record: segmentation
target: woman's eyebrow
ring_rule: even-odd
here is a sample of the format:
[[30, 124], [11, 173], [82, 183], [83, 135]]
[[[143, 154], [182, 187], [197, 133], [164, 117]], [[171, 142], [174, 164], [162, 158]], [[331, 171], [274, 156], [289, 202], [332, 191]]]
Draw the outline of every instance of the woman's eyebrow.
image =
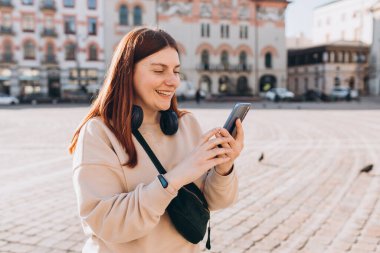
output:
[[[162, 66], [160, 67], [168, 68], [168, 65], [161, 63], [151, 63], [151, 65], [156, 66]], [[176, 68], [180, 67], [180, 63], [179, 65], [176, 65], [175, 68]]]

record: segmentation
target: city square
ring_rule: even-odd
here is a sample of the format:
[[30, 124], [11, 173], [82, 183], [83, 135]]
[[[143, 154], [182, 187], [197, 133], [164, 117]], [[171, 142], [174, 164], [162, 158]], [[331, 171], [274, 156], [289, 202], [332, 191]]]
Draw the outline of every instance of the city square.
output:
[[[236, 163], [239, 179], [239, 201], [225, 210], [213, 212], [211, 216], [211, 252], [229, 253], [252, 252], [297, 252], [312, 253], [329, 252], [333, 253], [346, 252], [368, 253], [380, 251], [380, 102], [357, 102], [329, 104], [255, 103], [243, 123], [245, 134], [245, 148]], [[43, 106], [0, 107], [0, 144], [0, 253], [62, 253], [79, 253], [85, 241], [79, 219], [71, 176], [71, 157], [67, 150], [74, 130], [89, 109], [88, 105], [49, 105]], [[204, 103], [185, 102], [180, 107], [190, 111], [195, 115], [204, 131], [217, 126], [222, 126], [234, 103]], [[368, 172], [360, 171], [371, 163], [374, 167]], [[201, 246], [206, 253], [205, 243], [201, 241]], [[265, 156], [262, 161], [258, 160], [261, 155]]]

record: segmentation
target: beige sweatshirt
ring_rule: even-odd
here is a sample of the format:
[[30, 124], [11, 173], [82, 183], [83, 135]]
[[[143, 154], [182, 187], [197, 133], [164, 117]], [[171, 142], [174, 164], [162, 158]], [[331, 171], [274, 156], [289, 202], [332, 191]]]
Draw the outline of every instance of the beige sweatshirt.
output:
[[[165, 210], [172, 199], [176, 196], [177, 192], [164, 189], [157, 178], [158, 172], [143, 148], [133, 136], [133, 140], [137, 151], [138, 162], [136, 167], [132, 169], [121, 165], [127, 161], [127, 155], [112, 132], [98, 117], [88, 121], [81, 130], [73, 160], [73, 181], [78, 203], [79, 213], [84, 231], [88, 238], [82, 252], [87, 253], [99, 252], [104, 253], [155, 253], [160, 252], [187, 253], [200, 252], [199, 246], [186, 241], [176, 230], [172, 224]], [[190, 153], [199, 141], [202, 134], [199, 124], [190, 112], [179, 119], [179, 130], [174, 136], [166, 136], [161, 132], [159, 124], [144, 124], [138, 129], [146, 140], [166, 170], [170, 171]], [[235, 169], [228, 176], [221, 176], [213, 169], [195, 182], [204, 193], [209, 205], [210, 210], [214, 210], [224, 208], [236, 201], [238, 193], [238, 184]]]

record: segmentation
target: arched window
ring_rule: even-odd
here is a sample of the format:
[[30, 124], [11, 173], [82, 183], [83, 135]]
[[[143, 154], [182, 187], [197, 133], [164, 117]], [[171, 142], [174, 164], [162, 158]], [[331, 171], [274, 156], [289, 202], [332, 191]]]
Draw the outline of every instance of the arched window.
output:
[[5, 41], [3, 44], [4, 49], [3, 56], [4, 61], [9, 62], [11, 62], [13, 60], [12, 43], [9, 41]]
[[265, 55], [265, 67], [268, 68], [272, 68], [272, 54], [269, 52], [268, 51]]
[[75, 60], [75, 56], [76, 46], [74, 43], [68, 43], [65, 47], [65, 59], [68, 60]]
[[221, 64], [226, 68], [229, 64], [229, 59], [228, 52], [224, 50], [223, 52], [222, 50], [221, 59]]
[[119, 24], [122, 25], [128, 25], [128, 9], [126, 5], [121, 5], [119, 11]]
[[208, 50], [203, 50], [201, 54], [201, 63], [205, 70], [208, 70], [209, 68], [209, 54]]
[[247, 68], [247, 53], [245, 51], [241, 51], [243, 52], [240, 52], [239, 57], [239, 61], [240, 67], [244, 70], [248, 69]]
[[46, 61], [49, 62], [53, 62], [55, 60], [54, 49], [54, 44], [52, 42], [48, 42], [46, 48]]
[[35, 59], [35, 47], [34, 43], [30, 40], [29, 40], [24, 43], [24, 59]]
[[133, 15], [134, 25], [137, 26], [142, 25], [142, 10], [140, 6], [135, 6], [134, 9]]
[[97, 46], [93, 44], [91, 46], [90, 44], [88, 51], [89, 49], [89, 60], [95, 61], [98, 60], [97, 50]]

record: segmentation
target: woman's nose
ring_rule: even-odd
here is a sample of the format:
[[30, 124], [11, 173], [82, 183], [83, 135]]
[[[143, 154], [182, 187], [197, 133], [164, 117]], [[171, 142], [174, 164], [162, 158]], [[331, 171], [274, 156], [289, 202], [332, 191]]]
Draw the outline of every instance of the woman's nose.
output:
[[175, 74], [171, 74], [173, 75], [168, 76], [165, 81], [165, 84], [169, 85], [173, 85], [177, 86], [179, 82], [179, 77]]

